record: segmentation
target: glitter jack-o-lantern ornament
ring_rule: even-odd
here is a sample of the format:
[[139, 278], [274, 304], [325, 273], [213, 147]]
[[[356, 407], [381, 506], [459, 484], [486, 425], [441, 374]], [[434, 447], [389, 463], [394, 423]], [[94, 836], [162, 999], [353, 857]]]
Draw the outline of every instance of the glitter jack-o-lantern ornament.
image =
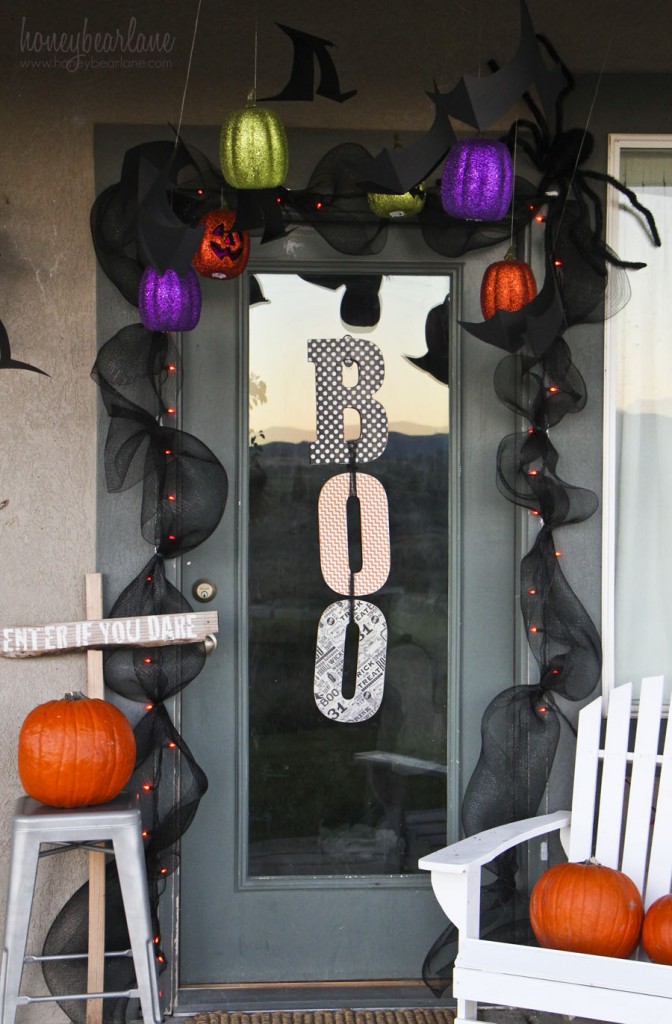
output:
[[227, 209], [211, 210], [198, 221], [199, 225], [204, 227], [203, 237], [192, 261], [193, 268], [202, 276], [219, 279], [228, 279], [237, 277], [242, 273], [248, 262], [250, 250], [250, 237], [247, 231], [232, 230], [235, 219], [235, 212]]
[[27, 793], [35, 799], [50, 806], [73, 807], [99, 804], [115, 798], [129, 780], [135, 766], [136, 745], [132, 727], [120, 709], [104, 700], [87, 698], [79, 694], [69, 694], [63, 699], [49, 701], [34, 708], [27, 716], [21, 728], [18, 744], [18, 768], [20, 779]]
[[246, 107], [233, 112], [225, 118], [220, 135], [220, 158], [222, 171], [227, 182], [236, 189], [262, 189], [278, 187], [284, 181], [288, 168], [288, 146], [286, 134], [283, 124], [274, 112], [266, 108], [256, 106], [253, 93], [249, 93]]
[[489, 319], [499, 310], [513, 312], [523, 307], [537, 295], [536, 283], [532, 269], [525, 261], [516, 258], [511, 248], [505, 258], [490, 265], [486, 270], [482, 280], [480, 297], [482, 313], [485, 320]]
[[153, 267], [147, 267], [143, 273], [140, 283], [138, 304], [142, 324], [149, 331], [189, 331], [195, 328], [200, 318], [202, 298], [197, 274], [190, 266], [183, 276], [170, 268], [162, 274]]
[[474, 138], [459, 141], [453, 145], [448, 154], [441, 180], [441, 197], [443, 208], [450, 216], [460, 219], [486, 221], [498, 221], [504, 217], [510, 206], [513, 188], [513, 170], [511, 156], [505, 144], [497, 140]]

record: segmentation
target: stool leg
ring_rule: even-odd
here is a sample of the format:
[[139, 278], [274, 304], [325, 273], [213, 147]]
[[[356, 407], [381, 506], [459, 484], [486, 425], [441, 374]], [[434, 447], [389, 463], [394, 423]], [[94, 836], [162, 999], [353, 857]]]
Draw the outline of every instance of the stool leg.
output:
[[144, 1024], [160, 1024], [162, 1016], [158, 991], [157, 970], [153, 945], [144, 853], [139, 827], [119, 829], [115, 833], [113, 839], [116, 862], [128, 928]]
[[14, 1024], [20, 989], [39, 855], [39, 843], [30, 833], [13, 828], [12, 837], [7, 904], [0, 984], [0, 1024]]

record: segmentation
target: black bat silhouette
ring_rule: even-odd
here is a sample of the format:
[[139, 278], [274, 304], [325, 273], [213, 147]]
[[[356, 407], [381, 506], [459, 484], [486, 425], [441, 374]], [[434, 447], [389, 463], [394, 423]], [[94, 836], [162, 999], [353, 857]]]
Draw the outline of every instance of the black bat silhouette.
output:
[[32, 371], [46, 376], [50, 376], [47, 372], [40, 369], [27, 363], [12, 358], [10, 344], [7, 332], [4, 324], [0, 320], [0, 369], [20, 369]]
[[521, 0], [521, 38], [515, 55], [511, 61], [492, 74], [484, 77], [465, 75], [454, 89], [446, 95], [447, 108], [450, 115], [479, 130], [483, 130], [493, 125], [534, 83], [546, 114], [550, 117], [559, 94], [567, 83], [560, 63], [547, 70], [525, 1]]
[[374, 158], [353, 166], [353, 171], [367, 191], [387, 192], [395, 194], [406, 193], [425, 179], [445, 156], [456, 139], [449, 117], [450, 94], [442, 94], [437, 91], [435, 83], [434, 91], [426, 93], [435, 105], [435, 115], [432, 125], [422, 138], [405, 148], [385, 148]]

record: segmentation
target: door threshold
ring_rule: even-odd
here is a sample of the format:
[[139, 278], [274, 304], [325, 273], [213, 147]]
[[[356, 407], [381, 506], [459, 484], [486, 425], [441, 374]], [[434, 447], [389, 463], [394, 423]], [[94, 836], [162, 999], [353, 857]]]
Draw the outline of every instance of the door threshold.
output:
[[438, 999], [420, 979], [379, 982], [267, 983], [243, 984], [196, 985], [180, 988], [172, 1014], [173, 1017], [183, 1017], [205, 1012], [232, 1011], [236, 1012], [330, 1010], [346, 1008], [351, 1009], [397, 1009], [409, 1007], [451, 1008], [455, 1003], [449, 997]]

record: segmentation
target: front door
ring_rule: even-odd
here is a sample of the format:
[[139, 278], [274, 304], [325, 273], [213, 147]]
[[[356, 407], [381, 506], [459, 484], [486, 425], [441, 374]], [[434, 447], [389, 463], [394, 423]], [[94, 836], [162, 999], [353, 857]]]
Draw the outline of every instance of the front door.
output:
[[[416, 858], [458, 835], [460, 795], [479, 755], [481, 714], [491, 699], [518, 674], [514, 627], [516, 574], [514, 511], [496, 490], [494, 464], [499, 439], [516, 428], [511, 412], [495, 400], [491, 379], [502, 353], [457, 331], [457, 320], [479, 320], [479, 288], [485, 267], [497, 254], [487, 249], [454, 266], [428, 249], [415, 226], [392, 226], [379, 258], [342, 258], [309, 227], [297, 228], [285, 239], [254, 247], [247, 273], [234, 281], [204, 281], [201, 324], [181, 339], [184, 371], [179, 425], [207, 444], [226, 466], [231, 487], [224, 519], [209, 540], [166, 569], [188, 599], [199, 578], [215, 583], [220, 645], [173, 708], [177, 724], [209, 779], [209, 788], [182, 843], [181, 870], [169, 880], [161, 910], [174, 1008], [370, 1005], [412, 1005], [428, 992], [419, 980], [424, 953], [446, 925]], [[108, 495], [102, 478], [108, 418], [101, 414], [98, 559], [110, 605], [152, 553], [138, 534], [138, 488]], [[322, 343], [339, 345], [346, 334], [363, 343], [365, 395], [343, 410], [316, 396]], [[166, 129], [114, 124], [96, 129], [96, 193], [118, 180], [123, 155], [131, 146], [165, 136]], [[136, 315], [101, 272], [98, 277], [98, 323], [101, 344]], [[386, 437], [343, 463], [333, 446], [342, 427], [344, 443], [372, 433], [371, 422], [359, 423], [367, 398], [385, 411]], [[293, 187], [300, 187], [329, 140], [302, 133]], [[387, 636], [382, 670], [380, 636], [357, 681], [358, 631], [384, 624]], [[377, 502], [361, 489], [356, 503], [337, 488], [342, 475], [373, 477]], [[357, 385], [357, 367], [342, 351], [342, 367], [332, 371], [328, 394]], [[216, 154], [218, 129], [188, 129], [187, 138], [206, 153]], [[310, 460], [319, 420], [329, 442], [324, 462]], [[368, 541], [387, 522], [372, 581]], [[380, 620], [349, 626], [358, 601]], [[336, 623], [322, 618], [333, 604], [342, 631], [333, 643]], [[325, 486], [333, 500], [320, 517], [320, 496]], [[350, 577], [363, 575], [367, 584], [350, 594]], [[356, 278], [383, 274], [378, 290]], [[348, 709], [365, 706], [359, 721], [348, 720]], [[320, 656], [325, 638], [335, 664]], [[381, 359], [385, 379], [375, 382]]]
[[209, 789], [182, 844], [179, 925], [180, 1003], [195, 1007], [224, 987], [229, 1006], [238, 991], [280, 989], [331, 1005], [369, 996], [380, 1003], [382, 987], [400, 1002], [425, 996], [420, 976], [423, 957], [445, 924], [417, 858], [456, 835], [454, 693], [451, 688], [450, 535], [448, 337], [454, 335], [457, 275], [441, 267], [405, 265], [402, 272], [376, 278], [355, 262], [343, 267], [258, 259], [238, 282], [206, 282], [200, 327], [184, 338], [183, 427], [209, 444], [225, 464], [232, 485], [227, 510], [217, 533], [184, 559], [182, 589], [188, 596], [199, 579], [214, 583], [220, 622], [219, 644], [200, 677], [182, 694], [182, 734], [209, 778]]

